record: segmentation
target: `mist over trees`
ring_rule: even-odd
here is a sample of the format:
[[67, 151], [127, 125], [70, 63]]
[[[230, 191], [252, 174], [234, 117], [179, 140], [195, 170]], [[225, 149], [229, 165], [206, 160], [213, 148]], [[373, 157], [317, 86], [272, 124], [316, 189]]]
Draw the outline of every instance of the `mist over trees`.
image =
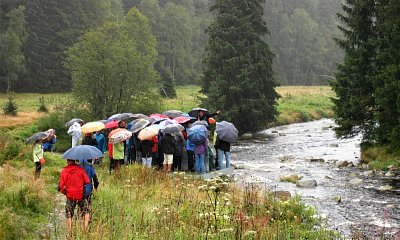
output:
[[[1, 54], [1, 62], [16, 62], [14, 71], [5, 70], [5, 63], [0, 70], [0, 81], [11, 84], [2, 84], [0, 90], [4, 92], [8, 90], [19, 92], [66, 92], [72, 89], [71, 74], [61, 63], [66, 59], [65, 51], [75, 43], [87, 31], [100, 26], [107, 22], [117, 22], [122, 20], [127, 12], [133, 7], [137, 8], [148, 18], [153, 34], [156, 38], [157, 62], [157, 71], [166, 77], [159, 84], [162, 92], [170, 92], [162, 88], [175, 85], [198, 84], [202, 76], [204, 52], [208, 37], [206, 30], [215, 17], [210, 9], [216, 0], [72, 0], [68, 1], [54, 0], [0, 0], [0, 33], [4, 42], [4, 35], [10, 36], [10, 14], [21, 6], [25, 8], [18, 17], [21, 23], [26, 22], [25, 26], [26, 30], [19, 41], [13, 41], [13, 53]], [[327, 75], [332, 75], [335, 69], [335, 62], [340, 62], [341, 50], [334, 44], [332, 38], [340, 36], [336, 26], [338, 21], [336, 15], [340, 10], [340, 0], [327, 1], [323, 0], [266, 0], [264, 7], [264, 17], [271, 34], [264, 36], [275, 56], [273, 68], [277, 81], [282, 84], [299, 85], [327, 84]], [[11, 56], [19, 56], [18, 61]], [[2, 47], [7, 46], [2, 42]]]

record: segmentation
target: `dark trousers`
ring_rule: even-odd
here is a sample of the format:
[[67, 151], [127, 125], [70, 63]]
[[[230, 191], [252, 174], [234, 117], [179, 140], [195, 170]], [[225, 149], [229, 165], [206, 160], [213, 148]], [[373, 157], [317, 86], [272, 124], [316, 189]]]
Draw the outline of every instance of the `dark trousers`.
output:
[[41, 169], [41, 163], [39, 162], [35, 162], [35, 178], [36, 178], [40, 177]]
[[110, 175], [113, 169], [114, 171], [114, 159], [113, 158], [109, 158], [110, 161], [109, 170]]
[[218, 156], [218, 150], [217, 152], [218, 148], [215, 146], [214, 145], [216, 155], [215, 153], [215, 169], [219, 169]]
[[195, 162], [195, 156], [194, 151], [188, 150], [187, 149], [188, 163], [188, 170], [191, 172], [195, 172], [194, 164]]
[[182, 156], [179, 156], [173, 155], [173, 160], [172, 169], [173, 171], [177, 170], [178, 171], [182, 170]]

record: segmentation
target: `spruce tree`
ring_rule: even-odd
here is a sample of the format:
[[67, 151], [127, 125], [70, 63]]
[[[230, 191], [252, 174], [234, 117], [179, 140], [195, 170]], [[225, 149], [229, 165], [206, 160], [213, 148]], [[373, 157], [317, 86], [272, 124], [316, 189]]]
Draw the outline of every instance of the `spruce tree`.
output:
[[333, 100], [335, 104], [334, 110], [336, 114], [335, 120], [338, 125], [335, 132], [340, 136], [352, 136], [360, 132], [363, 133], [364, 141], [375, 140], [375, 129], [377, 126], [375, 123], [374, 115], [378, 108], [375, 104], [375, 86], [374, 82], [375, 70], [374, 66], [376, 61], [376, 48], [375, 43], [376, 35], [374, 27], [375, 9], [375, 0], [346, 0], [346, 4], [342, 5], [345, 15], [338, 15], [344, 25], [339, 27], [344, 36], [344, 39], [337, 40], [338, 45], [345, 50], [344, 62], [338, 66], [335, 80], [330, 83], [337, 96]]
[[232, 121], [241, 132], [258, 130], [264, 128], [267, 122], [274, 120], [276, 113], [275, 105], [278, 95], [275, 90], [277, 84], [273, 78], [272, 64], [274, 56], [269, 47], [262, 37], [268, 33], [266, 23], [263, 19], [263, 11], [262, 0], [217, 0], [211, 10], [215, 11], [216, 17], [208, 29], [209, 37], [204, 62], [204, 75], [202, 79], [202, 91], [208, 96], [203, 101], [204, 106], [213, 110], [222, 109], [224, 119]]
[[377, 45], [379, 50], [378, 55], [376, 85], [376, 101], [380, 108], [376, 115], [379, 128], [377, 132], [377, 138], [379, 143], [389, 144], [392, 150], [400, 152], [400, 51], [400, 2], [397, 0], [379, 0], [377, 6], [377, 19], [376, 17], [378, 38]]

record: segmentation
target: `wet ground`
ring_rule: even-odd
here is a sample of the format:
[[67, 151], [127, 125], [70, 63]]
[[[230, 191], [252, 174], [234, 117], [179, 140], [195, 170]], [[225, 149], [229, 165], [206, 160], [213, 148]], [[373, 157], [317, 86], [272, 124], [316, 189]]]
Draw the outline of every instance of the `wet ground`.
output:
[[[365, 170], [355, 167], [337, 168], [335, 162], [344, 160], [358, 165], [360, 152], [360, 136], [348, 139], [336, 139], [333, 129], [334, 123], [330, 118], [311, 122], [288, 125], [266, 130], [260, 133], [259, 137], [237, 143], [232, 149], [232, 163], [243, 169], [235, 169], [235, 178], [240, 182], [248, 182], [255, 181], [265, 183], [273, 190], [279, 190], [290, 191], [292, 195], [301, 194], [305, 203], [316, 207], [321, 216], [325, 216], [329, 228], [336, 229], [347, 237], [358, 233], [360, 238], [363, 234], [365, 239], [374, 239], [383, 236], [388, 239], [400, 239], [400, 200], [399, 179], [375, 175], [371, 176], [364, 176]], [[285, 176], [298, 173], [305, 180], [316, 180], [318, 185], [314, 188], [298, 188], [294, 183], [279, 182], [280, 176]], [[395, 190], [383, 192], [377, 189], [388, 184], [394, 186]], [[355, 186], [348, 183], [354, 179], [361, 179], [362, 183]]]

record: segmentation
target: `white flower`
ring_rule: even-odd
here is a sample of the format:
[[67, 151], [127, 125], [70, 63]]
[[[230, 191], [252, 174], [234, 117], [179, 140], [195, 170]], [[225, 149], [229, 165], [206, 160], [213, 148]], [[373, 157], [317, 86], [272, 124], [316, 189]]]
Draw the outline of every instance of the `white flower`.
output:
[[216, 187], [215, 186], [211, 186], [210, 185], [209, 190], [216, 190]]

